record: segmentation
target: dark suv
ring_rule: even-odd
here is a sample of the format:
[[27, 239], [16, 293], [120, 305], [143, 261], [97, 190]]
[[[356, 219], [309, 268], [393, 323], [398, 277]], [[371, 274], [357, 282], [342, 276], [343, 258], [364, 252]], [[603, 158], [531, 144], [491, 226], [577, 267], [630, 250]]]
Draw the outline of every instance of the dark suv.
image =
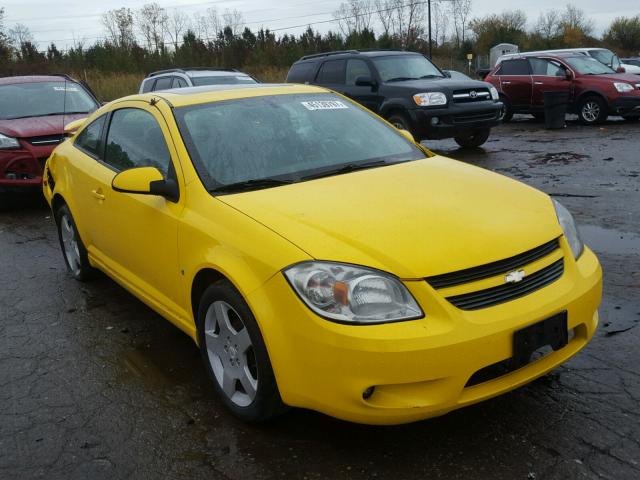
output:
[[489, 136], [491, 128], [499, 124], [502, 106], [495, 88], [484, 82], [469, 80], [453, 80], [425, 57], [418, 53], [404, 51], [372, 50], [363, 51], [348, 50], [305, 56], [291, 66], [286, 82], [312, 84], [327, 87], [356, 101], [383, 117], [398, 128], [410, 131], [416, 140], [452, 138], [462, 147], [476, 147], [485, 143]]

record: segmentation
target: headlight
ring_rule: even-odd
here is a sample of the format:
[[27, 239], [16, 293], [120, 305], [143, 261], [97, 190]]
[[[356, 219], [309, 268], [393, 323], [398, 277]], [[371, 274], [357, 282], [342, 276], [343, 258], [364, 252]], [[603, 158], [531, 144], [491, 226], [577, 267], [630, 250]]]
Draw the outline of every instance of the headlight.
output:
[[311, 310], [319, 315], [335, 322], [353, 324], [371, 324], [422, 318], [423, 312], [407, 289], [397, 278], [377, 270], [345, 264], [329, 262], [304, 262], [290, 267], [283, 272], [296, 292]]
[[492, 100], [496, 101], [499, 100], [499, 94], [497, 90], [494, 86], [490, 86], [489, 89], [491, 96]]
[[575, 225], [574, 220], [570, 212], [560, 203], [553, 198], [553, 202], [558, 220], [562, 228], [565, 237], [569, 244], [575, 259], [579, 258], [584, 248], [584, 244]]
[[18, 140], [12, 137], [7, 136], [0, 133], [0, 149], [8, 149], [19, 148], [20, 146]]
[[634, 90], [634, 86], [630, 84], [626, 83], [624, 83], [614, 82], [614, 86], [618, 92], [622, 93], [631, 92]]
[[447, 105], [447, 98], [445, 94], [441, 92], [433, 92], [431, 93], [420, 93], [413, 95], [414, 102], [420, 106], [430, 106]]

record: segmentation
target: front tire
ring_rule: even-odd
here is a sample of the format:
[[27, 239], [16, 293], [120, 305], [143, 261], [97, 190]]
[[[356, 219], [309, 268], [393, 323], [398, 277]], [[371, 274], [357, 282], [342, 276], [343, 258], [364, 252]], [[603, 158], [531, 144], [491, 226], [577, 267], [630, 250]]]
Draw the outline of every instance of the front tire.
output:
[[505, 123], [510, 122], [514, 114], [511, 104], [507, 97], [501, 94], [499, 98], [503, 104], [502, 111], [501, 109], [499, 120]]
[[387, 121], [393, 125], [396, 128], [400, 130], [404, 130], [408, 131], [412, 133], [410, 121], [406, 115], [398, 112], [399, 113], [394, 113], [388, 117]]
[[221, 281], [215, 283], [206, 289], [199, 303], [197, 316], [199, 344], [204, 363], [218, 394], [228, 409], [236, 416], [244, 421], [255, 422], [268, 420], [281, 413], [286, 409], [280, 397], [268, 354], [258, 325], [250, 309], [238, 291], [228, 282]]
[[580, 101], [578, 108], [578, 116], [581, 122], [585, 125], [595, 125], [603, 123], [606, 119], [608, 115], [608, 110], [606, 102], [601, 97], [595, 96], [589, 96]]
[[58, 235], [66, 266], [71, 275], [78, 281], [85, 281], [91, 278], [96, 271], [91, 267], [88, 258], [87, 251], [79, 235], [75, 222], [68, 206], [65, 204], [58, 208], [55, 215], [56, 222], [58, 229]]
[[487, 128], [488, 129], [484, 129], [471, 132], [468, 134], [454, 137], [455, 142], [462, 148], [475, 148], [479, 147], [485, 143], [488, 139], [490, 135], [491, 129]]

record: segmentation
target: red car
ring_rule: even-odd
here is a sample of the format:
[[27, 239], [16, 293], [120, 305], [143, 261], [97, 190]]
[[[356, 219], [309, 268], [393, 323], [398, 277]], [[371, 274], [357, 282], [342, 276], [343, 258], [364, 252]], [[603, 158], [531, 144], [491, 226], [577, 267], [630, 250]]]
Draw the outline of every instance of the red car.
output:
[[637, 121], [640, 117], [640, 77], [636, 75], [617, 73], [612, 69], [593, 58], [582, 55], [552, 55], [546, 54], [528, 55], [524, 54], [503, 59], [484, 80], [495, 86], [505, 107], [503, 111], [503, 121], [509, 121], [514, 113], [525, 113], [544, 118], [544, 92], [557, 91], [565, 91], [569, 93], [568, 113], [577, 113], [581, 122], [585, 124], [597, 124], [606, 120], [609, 115], [619, 115], [629, 121]]
[[44, 164], [54, 148], [64, 139], [64, 125], [85, 116], [99, 107], [99, 103], [91, 92], [81, 84], [67, 76], [58, 75], [54, 76], [21, 76], [0, 78], [0, 190], [37, 186], [41, 184]]

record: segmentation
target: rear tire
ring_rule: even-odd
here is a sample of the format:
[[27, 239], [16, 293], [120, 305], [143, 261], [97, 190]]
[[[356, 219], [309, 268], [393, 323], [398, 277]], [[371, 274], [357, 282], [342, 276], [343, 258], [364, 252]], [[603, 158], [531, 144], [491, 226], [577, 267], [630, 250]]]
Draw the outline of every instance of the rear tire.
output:
[[605, 101], [601, 97], [595, 96], [588, 96], [580, 101], [578, 108], [578, 116], [581, 122], [585, 125], [595, 125], [603, 123], [608, 118], [608, 107]]
[[512, 118], [514, 113], [513, 112], [511, 104], [505, 95], [500, 95], [500, 101], [504, 104], [500, 114], [500, 120], [505, 123], [509, 122]]
[[64, 204], [58, 208], [55, 214], [55, 218], [58, 229], [58, 234], [61, 247], [67, 269], [74, 278], [79, 281], [84, 281], [88, 280], [95, 274], [95, 270], [90, 264], [88, 258], [87, 251], [80, 237], [73, 217], [67, 205]]
[[269, 420], [286, 410], [280, 396], [267, 351], [258, 325], [250, 309], [238, 291], [227, 281], [219, 281], [207, 288], [203, 294], [198, 306], [197, 319], [199, 345], [206, 369], [213, 382], [219, 396], [226, 406], [236, 417], [249, 422], [256, 422]]
[[488, 139], [490, 135], [491, 129], [487, 128], [487, 129], [478, 130], [470, 133], [466, 135], [454, 137], [455, 142], [462, 148], [475, 148], [479, 147], [485, 143]]

